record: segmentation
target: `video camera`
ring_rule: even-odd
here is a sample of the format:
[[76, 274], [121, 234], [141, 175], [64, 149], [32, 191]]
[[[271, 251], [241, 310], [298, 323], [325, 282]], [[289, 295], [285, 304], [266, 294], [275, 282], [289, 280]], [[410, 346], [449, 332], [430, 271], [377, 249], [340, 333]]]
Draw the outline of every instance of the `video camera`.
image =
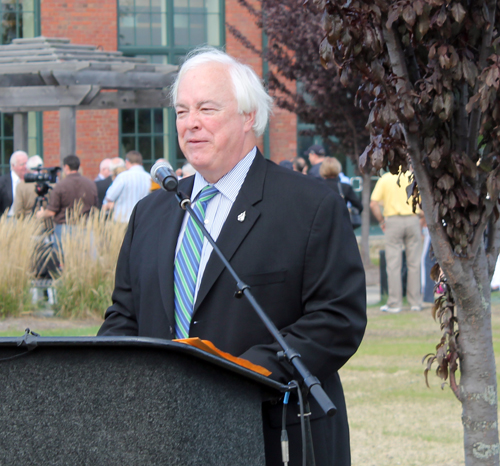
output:
[[51, 188], [48, 183], [56, 184], [57, 180], [57, 175], [61, 168], [59, 167], [38, 167], [33, 169], [37, 173], [28, 173], [24, 175], [24, 181], [27, 183], [36, 183], [35, 190], [38, 196], [45, 196]]

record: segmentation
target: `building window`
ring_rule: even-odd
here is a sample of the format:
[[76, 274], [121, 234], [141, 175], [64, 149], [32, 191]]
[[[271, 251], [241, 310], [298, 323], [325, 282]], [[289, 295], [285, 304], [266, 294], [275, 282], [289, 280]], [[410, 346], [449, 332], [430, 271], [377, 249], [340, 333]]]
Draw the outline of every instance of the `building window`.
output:
[[10, 156], [13, 152], [14, 139], [13, 134], [13, 115], [5, 114], [0, 113], [0, 148], [2, 156], [1, 165], [2, 173], [7, 173], [9, 169]]
[[[0, 45], [7, 45], [11, 43], [13, 39], [20, 38], [29, 38], [34, 37], [40, 34], [40, 8], [39, 0], [0, 0]], [[6, 174], [9, 170], [9, 165], [10, 157], [14, 149], [13, 142], [13, 114], [0, 114], [0, 171]], [[28, 115], [28, 147], [29, 155], [42, 154], [42, 133], [41, 129], [42, 119], [42, 114], [39, 112], [30, 112]]]
[[156, 160], [160, 158], [164, 158], [169, 146], [168, 115], [168, 109], [156, 108], [158, 109], [133, 109], [121, 111], [120, 126], [121, 142], [120, 149], [123, 156], [128, 152], [132, 150], [138, 150], [143, 156], [144, 167], [149, 170]]
[[11, 43], [13, 39], [24, 37], [33, 37], [37, 34], [39, 17], [39, 4], [38, 0], [0, 0], [0, 15], [2, 20], [0, 23], [0, 43], [5, 45]]
[[[164, 64], [179, 64], [188, 51], [201, 44], [219, 46], [224, 43], [224, 0], [118, 0], [118, 38], [119, 50], [126, 55], [146, 58], [149, 63]], [[146, 168], [159, 158], [167, 158], [175, 169], [182, 166], [186, 162], [178, 146], [175, 130], [175, 115], [172, 109], [155, 109], [122, 110], [120, 118], [120, 149], [122, 157], [130, 150], [138, 150], [143, 156]]]
[[130, 47], [137, 48], [181, 48], [188, 49], [203, 43], [217, 46], [221, 46], [221, 12], [224, 4], [219, 0], [119, 0], [119, 34], [118, 41], [120, 50]]

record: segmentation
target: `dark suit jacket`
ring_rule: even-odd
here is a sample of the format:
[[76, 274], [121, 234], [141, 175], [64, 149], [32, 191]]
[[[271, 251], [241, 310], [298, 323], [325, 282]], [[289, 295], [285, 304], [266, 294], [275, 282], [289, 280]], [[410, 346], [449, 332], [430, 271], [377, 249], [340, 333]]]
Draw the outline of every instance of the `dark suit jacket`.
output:
[[12, 205], [13, 201], [12, 190], [12, 180], [10, 170], [7, 174], [0, 176], [0, 215], [2, 215], [6, 209], [9, 209]]
[[[342, 389], [337, 372], [354, 353], [361, 342], [366, 322], [366, 304], [364, 271], [344, 201], [339, 195], [317, 181], [276, 165], [257, 154], [220, 234], [217, 243], [236, 271], [251, 288], [254, 296], [311, 372], [319, 379], [339, 410], [333, 418], [326, 418], [317, 406], [311, 405], [317, 465], [346, 466], [350, 464], [348, 426]], [[173, 268], [176, 245], [183, 215], [173, 194], [160, 190], [138, 202], [132, 215], [119, 258], [112, 306], [106, 311], [106, 320], [98, 333], [102, 336], [127, 335], [174, 339], [174, 313]], [[235, 299], [236, 283], [213, 252], [204, 273], [194, 310], [189, 336], [210, 340], [221, 350], [247, 359], [272, 371], [271, 378], [287, 384], [295, 376], [289, 366], [278, 361], [279, 348], [246, 299]], [[279, 438], [281, 405], [264, 408], [267, 465], [281, 464]], [[289, 429], [292, 465], [300, 464], [300, 432], [296, 413], [289, 413], [296, 426]], [[190, 195], [194, 176], [180, 181], [180, 190]], [[238, 221], [238, 215], [245, 212], [244, 222]]]
[[350, 184], [340, 182], [340, 177], [335, 177], [337, 178], [332, 178], [324, 179], [325, 184], [329, 187], [336, 192], [339, 192], [339, 183], [342, 191], [346, 204], [348, 201], [362, 213], [363, 207], [362, 202], [352, 188]]
[[97, 187], [98, 197], [98, 208], [101, 209], [106, 192], [109, 187], [112, 183], [112, 181], [113, 181], [111, 176], [108, 177], [102, 180], [95, 181], [96, 187]]

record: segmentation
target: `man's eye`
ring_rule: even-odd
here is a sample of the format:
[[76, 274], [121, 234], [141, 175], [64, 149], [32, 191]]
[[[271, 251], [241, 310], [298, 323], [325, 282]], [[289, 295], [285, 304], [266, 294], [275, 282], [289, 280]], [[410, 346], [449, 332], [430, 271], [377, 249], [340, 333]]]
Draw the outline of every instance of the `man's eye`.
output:
[[177, 116], [180, 117], [186, 114], [188, 112], [185, 110], [177, 110], [176, 113]]
[[201, 110], [202, 112], [207, 113], [214, 112], [215, 110], [215, 108], [209, 107], [202, 107]]

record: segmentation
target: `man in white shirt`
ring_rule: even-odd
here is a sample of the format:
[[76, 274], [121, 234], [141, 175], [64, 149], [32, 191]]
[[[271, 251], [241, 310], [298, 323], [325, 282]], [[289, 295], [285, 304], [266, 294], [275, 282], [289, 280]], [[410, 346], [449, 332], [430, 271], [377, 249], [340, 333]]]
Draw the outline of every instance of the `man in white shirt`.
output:
[[4, 213], [9, 208], [7, 215], [10, 217], [14, 215], [13, 206], [17, 185], [23, 180], [27, 170], [28, 155], [23, 151], [16, 151], [11, 155], [10, 164], [11, 169], [9, 173], [0, 177], [0, 215]]
[[151, 175], [144, 170], [142, 156], [138, 151], [130, 151], [126, 156], [125, 165], [127, 170], [119, 174], [108, 189], [105, 198], [105, 203], [102, 208], [104, 210], [109, 210], [113, 209], [114, 213], [113, 216], [114, 220], [121, 222], [128, 222], [133, 209], [139, 200], [148, 195], [151, 189]]

